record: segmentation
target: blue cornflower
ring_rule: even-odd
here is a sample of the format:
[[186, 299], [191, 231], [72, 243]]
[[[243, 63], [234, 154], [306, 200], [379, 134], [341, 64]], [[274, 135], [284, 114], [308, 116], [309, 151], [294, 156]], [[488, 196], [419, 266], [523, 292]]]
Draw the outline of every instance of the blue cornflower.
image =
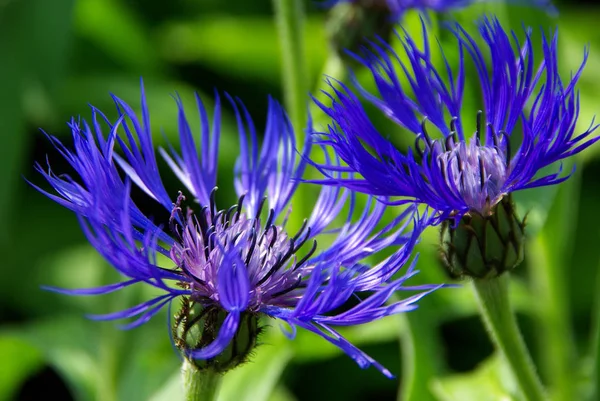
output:
[[[452, 217], [458, 219], [470, 211], [486, 215], [506, 195], [519, 190], [561, 183], [569, 177], [558, 173], [542, 174], [542, 169], [581, 151], [600, 139], [588, 137], [598, 127], [592, 124], [586, 131], [573, 137], [580, 108], [575, 87], [588, 56], [586, 49], [580, 69], [564, 84], [558, 73], [557, 36], [542, 41], [542, 60], [536, 68], [533, 61], [534, 49], [530, 30], [526, 31], [525, 41], [522, 45], [513, 32], [512, 40], [496, 19], [485, 18], [479, 25], [479, 33], [485, 45], [481, 45], [457, 23], [452, 32], [459, 42], [456, 51], [459, 56], [457, 72], [453, 72], [449, 61], [443, 55], [444, 65], [438, 68], [433, 61], [424, 26], [424, 51], [407, 35], [400, 38], [408, 61], [402, 61], [386, 43], [372, 44], [371, 50], [356, 58], [370, 70], [379, 93], [375, 96], [357, 84], [358, 92], [396, 123], [416, 136], [415, 147], [404, 154], [378, 132], [370, 121], [357, 96], [341, 82], [332, 83], [331, 106], [317, 103], [334, 121], [318, 142], [330, 146], [348, 166], [343, 168], [329, 162], [316, 166], [328, 176], [318, 183], [345, 187], [372, 195], [404, 198], [389, 203], [400, 204], [412, 201], [425, 204], [437, 211], [438, 221]], [[482, 110], [469, 117], [463, 106], [466, 60], [474, 63], [482, 100]], [[473, 135], [466, 133], [464, 114], [476, 124]], [[433, 125], [442, 137], [437, 140], [428, 133], [427, 125]], [[360, 173], [362, 178], [340, 177], [340, 172]], [[394, 67], [394, 61], [402, 67], [397, 71]], [[486, 47], [490, 57], [489, 61], [485, 59]]]
[[[359, 93], [398, 125], [415, 135], [415, 147], [404, 154], [374, 128], [356, 95], [341, 82], [332, 83], [331, 105], [317, 104], [334, 120], [326, 133], [315, 134], [316, 142], [329, 146], [348, 165], [343, 167], [329, 163], [315, 164], [326, 177], [312, 182], [343, 187], [375, 196], [398, 197], [389, 204], [421, 203], [434, 210], [436, 214], [434, 225], [443, 222], [442, 229], [464, 224], [469, 232], [481, 236], [474, 242], [470, 235], [457, 243], [454, 230], [444, 242], [444, 258], [454, 260], [457, 253], [461, 261], [450, 262], [455, 274], [486, 275], [482, 270], [465, 272], [465, 266], [480, 264], [465, 261], [473, 255], [470, 244], [478, 243], [486, 266], [500, 273], [517, 265], [522, 258], [522, 239], [525, 222], [519, 221], [514, 212], [510, 194], [523, 189], [559, 184], [570, 176], [561, 174], [561, 167], [550, 174], [546, 168], [587, 148], [599, 139], [589, 135], [598, 127], [592, 123], [584, 133], [574, 135], [579, 114], [579, 100], [575, 87], [588, 56], [586, 48], [580, 68], [564, 83], [558, 73], [557, 33], [550, 39], [543, 37], [541, 45], [541, 62], [534, 64], [534, 47], [530, 29], [526, 29], [524, 42], [520, 42], [515, 33], [508, 34], [496, 19], [484, 18], [478, 25], [480, 39], [472, 37], [457, 23], [450, 29], [458, 42], [455, 61], [450, 62], [443, 53], [441, 67], [433, 61], [425, 24], [422, 50], [408, 34], [399, 35], [404, 51], [401, 59], [385, 42], [373, 43], [363, 56], [354, 55], [372, 74], [379, 94], [373, 94], [355, 82]], [[481, 93], [482, 111], [469, 113], [463, 102], [467, 62], [474, 65], [473, 79]], [[493, 257], [488, 253], [491, 234], [499, 237], [502, 251]], [[493, 234], [486, 227], [488, 218], [492, 219]], [[430, 136], [432, 125], [438, 137]], [[504, 215], [508, 217], [508, 224], [501, 223]], [[469, 126], [474, 128], [472, 136], [468, 134]], [[502, 212], [499, 220], [496, 211]]]
[[[338, 3], [358, 3], [368, 7], [372, 7], [387, 8], [392, 16], [397, 20], [401, 20], [405, 13], [410, 10], [416, 10], [422, 13], [430, 11], [434, 12], [443, 13], [462, 9], [476, 3], [489, 2], [493, 2], [496, 0], [332, 0], [325, 2], [325, 5], [332, 6]], [[532, 6], [542, 8], [551, 13], [556, 13], [556, 10], [552, 4], [551, 0], [511, 0], [508, 2], [520, 5]]]
[[[221, 104], [217, 95], [212, 127], [202, 102], [196, 97], [202, 127], [197, 143], [180, 101], [177, 97], [179, 132], [181, 151], [158, 149], [161, 155], [196, 204], [184, 211], [186, 196], [182, 193], [170, 195], [163, 184], [150, 132], [150, 116], [142, 87], [141, 118], [121, 99], [114, 97], [120, 117], [113, 123], [93, 106], [91, 123], [70, 120], [74, 150], [69, 150], [56, 138], [47, 136], [78, 175], [77, 179], [37, 167], [57, 194], [50, 193], [36, 187], [54, 201], [75, 212], [90, 243], [127, 281], [92, 289], [50, 289], [70, 295], [89, 295], [104, 294], [143, 282], [162, 291], [161, 295], [126, 310], [90, 317], [97, 320], [134, 319], [123, 327], [134, 328], [146, 322], [165, 306], [178, 297], [183, 305], [175, 317], [172, 339], [185, 356], [199, 366], [224, 371], [242, 362], [256, 343], [259, 315], [265, 315], [286, 322], [294, 330], [298, 326], [318, 334], [347, 353], [363, 368], [374, 365], [388, 377], [391, 373], [342, 337], [333, 327], [361, 324], [386, 316], [415, 309], [417, 300], [439, 286], [430, 285], [409, 287], [403, 284], [416, 273], [414, 259], [402, 275], [396, 275], [407, 262], [428, 217], [417, 215], [413, 206], [378, 230], [386, 206], [370, 198], [364, 211], [355, 219], [356, 195], [350, 191], [332, 187], [323, 187], [315, 201], [311, 213], [297, 232], [287, 232], [286, 225], [290, 202], [306, 167], [310, 146], [307, 140], [301, 155], [297, 155], [293, 129], [282, 107], [274, 100], [269, 100], [267, 124], [261, 148], [253, 121], [240, 100], [227, 96], [234, 110], [239, 129], [240, 151], [235, 167], [234, 187], [239, 199], [231, 208], [219, 210], [216, 204], [217, 157], [219, 149]], [[166, 210], [169, 231], [147, 217], [131, 198], [131, 183]], [[364, 258], [389, 246], [397, 246], [397, 251], [372, 267], [361, 262]], [[347, 214], [346, 220], [334, 232], [333, 242], [322, 252], [316, 252], [318, 239], [331, 235], [335, 218]], [[416, 295], [387, 304], [390, 297], [397, 290], [417, 291]], [[352, 297], [353, 306], [345, 306]]]

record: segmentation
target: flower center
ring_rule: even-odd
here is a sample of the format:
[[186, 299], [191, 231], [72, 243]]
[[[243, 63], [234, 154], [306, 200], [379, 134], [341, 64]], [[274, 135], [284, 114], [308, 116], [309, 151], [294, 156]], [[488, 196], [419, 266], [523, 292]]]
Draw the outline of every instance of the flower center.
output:
[[310, 229], [304, 225], [294, 237], [289, 238], [283, 227], [273, 224], [274, 216], [271, 210], [263, 226], [260, 216], [264, 200], [255, 216], [250, 217], [242, 213], [244, 195], [238, 203], [227, 210], [215, 211], [214, 200], [209, 207], [203, 207], [196, 215], [189, 209], [185, 218], [181, 212], [180, 202], [185, 198], [180, 195], [173, 210], [172, 219], [173, 230], [179, 238], [179, 242], [174, 244], [170, 251], [171, 258], [176, 264], [187, 279], [185, 283], [193, 290], [193, 301], [208, 305], [220, 303], [217, 288], [218, 272], [226, 257], [235, 262], [241, 261], [246, 267], [250, 285], [250, 296], [249, 309], [257, 311], [264, 304], [283, 306], [293, 306], [300, 297], [302, 278], [312, 267], [303, 265], [316, 250], [316, 240], [310, 250], [300, 261], [296, 257], [296, 253], [310, 237]]
[[479, 145], [478, 137], [472, 137], [468, 144], [462, 141], [456, 144], [450, 149], [438, 156], [438, 160], [445, 171], [446, 183], [458, 192], [467, 205], [473, 210], [477, 211], [484, 215], [489, 213], [489, 209], [499, 202], [504, 195], [502, 191], [508, 173], [505, 161], [505, 157], [497, 148]]
[[[471, 211], [475, 211], [484, 216], [492, 215], [492, 209], [506, 194], [504, 187], [510, 172], [510, 147], [509, 136], [503, 131], [496, 132], [491, 124], [487, 124], [485, 135], [485, 145], [482, 145], [482, 114], [480, 110], [477, 114], [477, 129], [469, 141], [459, 140], [456, 127], [457, 117], [453, 118], [450, 123], [450, 134], [442, 140], [432, 140], [427, 131], [426, 126], [427, 118], [423, 119], [421, 135], [416, 139], [415, 149], [423, 160], [430, 159], [428, 155], [432, 155], [437, 164], [445, 183], [456, 196], [462, 199]], [[425, 149], [421, 149], [420, 143], [425, 145]]]

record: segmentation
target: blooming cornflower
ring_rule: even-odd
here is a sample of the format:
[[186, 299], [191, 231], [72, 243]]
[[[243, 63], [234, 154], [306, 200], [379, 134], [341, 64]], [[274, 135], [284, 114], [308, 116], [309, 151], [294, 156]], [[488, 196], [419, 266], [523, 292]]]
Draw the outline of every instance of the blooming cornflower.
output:
[[[358, 92], [398, 125], [415, 135], [415, 146], [403, 154], [373, 126], [356, 95], [345, 84], [332, 82], [331, 105], [318, 104], [334, 120], [325, 133], [315, 134], [317, 141], [332, 148], [347, 165], [343, 167], [326, 162], [316, 166], [327, 176], [316, 183], [341, 186], [375, 196], [401, 197], [388, 202], [392, 204], [418, 203], [427, 205], [436, 212], [434, 224], [442, 223], [443, 256], [452, 274], [478, 277], [499, 274], [516, 266], [523, 257], [522, 239], [525, 222], [517, 219], [511, 199], [512, 192], [531, 188], [558, 184], [570, 176], [561, 174], [561, 167], [550, 172], [544, 168], [580, 152], [598, 140], [589, 136], [598, 127], [592, 124], [582, 133], [574, 135], [579, 112], [579, 101], [575, 87], [588, 56], [585, 49], [581, 66], [565, 83], [558, 74], [557, 34], [541, 40], [541, 62], [534, 64], [534, 47], [531, 30], [527, 29], [522, 43], [515, 33], [508, 34], [496, 19], [486, 17], [478, 23], [479, 38], [472, 37], [457, 23], [451, 29], [459, 44], [452, 50], [457, 57], [450, 63], [442, 49], [441, 66], [433, 61], [425, 24], [423, 24], [424, 44], [422, 50], [408, 34], [398, 35], [404, 50], [401, 58], [384, 42], [374, 43], [361, 55], [354, 55], [372, 74], [378, 93], [374, 95], [356, 83]], [[473, 77], [481, 94], [481, 111], [467, 110], [463, 101], [467, 62], [474, 65]], [[339, 176], [358, 172], [360, 176]]]
[[[412, 206], [377, 230], [386, 206], [369, 198], [363, 212], [357, 211], [356, 194], [344, 189], [323, 186], [312, 207], [312, 212], [296, 232], [287, 232], [286, 223], [291, 212], [290, 201], [306, 168], [310, 145], [306, 142], [301, 155], [297, 154], [293, 129], [282, 107], [274, 100], [269, 99], [266, 129], [261, 147], [252, 119], [241, 102], [228, 96], [238, 123], [240, 150], [236, 163], [234, 186], [239, 200], [227, 209], [217, 209], [216, 200], [221, 104], [217, 95], [212, 124], [200, 99], [196, 97], [201, 124], [198, 142], [187, 120], [181, 100], [177, 98], [180, 151], [159, 149], [160, 154], [183, 186], [178, 194], [168, 194], [159, 171], [150, 126], [150, 116], [142, 86], [141, 118], [121, 99], [113, 97], [119, 113], [119, 119], [113, 122], [93, 106], [91, 122], [70, 120], [74, 150], [70, 150], [54, 137], [47, 136], [78, 175], [78, 179], [56, 174], [38, 164], [37, 168], [55, 191], [51, 193], [36, 187], [54, 201], [75, 212], [90, 243], [126, 280], [122, 282], [92, 289], [50, 289], [70, 295], [103, 295], [141, 282], [159, 289], [163, 294], [126, 310], [89, 317], [98, 320], [133, 319], [123, 327], [134, 328], [146, 322], [165, 306], [180, 298], [181, 308], [174, 318], [172, 333], [174, 344], [198, 367], [223, 372], [243, 362], [256, 344], [259, 316], [264, 315], [286, 322], [291, 328], [290, 337], [298, 326], [317, 334], [343, 350], [363, 368], [374, 365], [388, 377], [391, 373], [342, 337], [333, 327], [361, 324], [416, 308], [416, 301], [439, 286], [430, 285], [409, 287], [403, 283], [416, 273], [414, 259], [402, 274], [397, 274], [405, 265], [428, 217], [416, 214]], [[169, 216], [166, 230], [148, 218], [130, 197], [133, 183], [150, 199], [161, 205]], [[390, 246], [397, 251], [371, 267], [363, 263], [364, 258]], [[331, 234], [332, 229], [336, 234], [326, 250], [317, 253], [317, 240]], [[397, 290], [410, 290], [417, 292], [403, 300], [386, 303]], [[338, 216], [346, 216], [345, 222], [336, 228], [331, 225]], [[195, 201], [184, 208], [188, 197]], [[159, 263], [159, 254], [166, 263]]]

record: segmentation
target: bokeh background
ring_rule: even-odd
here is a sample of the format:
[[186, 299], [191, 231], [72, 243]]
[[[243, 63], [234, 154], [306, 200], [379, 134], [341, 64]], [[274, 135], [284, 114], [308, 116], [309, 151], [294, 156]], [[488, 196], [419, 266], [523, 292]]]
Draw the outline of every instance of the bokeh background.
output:
[[[107, 313], [146, 297], [146, 288], [92, 298], [63, 296], [44, 291], [39, 286], [90, 287], [118, 279], [84, 239], [75, 216], [35, 191], [25, 180], [44, 185], [33, 167], [36, 160], [44, 165], [47, 154], [55, 171], [68, 171], [39, 128], [70, 144], [70, 131], [65, 123], [73, 116], [89, 117], [89, 103], [115, 116], [110, 92], [139, 107], [139, 79], [143, 76], [157, 144], [176, 140], [176, 106], [171, 96], [177, 91], [191, 111], [196, 90], [210, 106], [215, 88], [242, 97], [259, 127], [263, 126], [268, 94], [283, 100], [280, 46], [270, 0], [245, 0], [0, 0], [0, 400], [36, 400], [46, 396], [59, 400], [177, 400], [179, 361], [168, 340], [166, 311], [147, 324], [127, 333], [111, 324], [87, 321], [84, 313]], [[419, 400], [499, 400], [508, 395], [511, 383], [495, 355], [478, 317], [468, 284], [464, 288], [440, 291], [423, 300], [417, 312], [342, 331], [346, 336], [395, 373], [398, 379], [388, 380], [374, 369], [362, 371], [352, 360], [316, 336], [301, 332], [292, 342], [279, 333], [277, 324], [264, 336], [253, 361], [226, 377], [221, 400], [332, 400], [401, 399], [409, 387], [420, 393]], [[532, 192], [519, 200], [530, 213], [531, 229], [526, 263], [520, 267], [513, 283], [512, 294], [523, 330], [543, 377], [559, 400], [596, 399], [589, 384], [597, 361], [593, 340], [598, 316], [598, 265], [600, 261], [600, 145], [579, 156], [575, 176], [558, 190]], [[564, 1], [557, 4], [561, 14], [555, 20], [536, 10], [495, 5], [493, 9], [478, 7], [452, 14], [468, 25], [484, 10], [499, 12], [502, 20], [520, 30], [521, 19], [535, 27], [560, 26], [560, 67], [566, 76], [579, 65], [586, 44], [592, 49], [581, 83], [581, 130], [585, 129], [600, 106], [600, 32], [597, 28], [600, 9], [594, 2]], [[306, 2], [305, 43], [310, 88], [322, 87], [322, 73], [331, 57], [325, 30], [327, 12], [315, 2]], [[421, 282], [439, 282], [447, 280], [436, 261], [436, 230], [429, 230], [419, 246]], [[234, 145], [221, 153], [220, 196], [234, 201], [230, 183]], [[236, 144], [236, 133], [230, 109], [223, 114], [225, 143]], [[416, 16], [410, 16], [407, 25], [418, 28]], [[294, 202], [311, 202], [301, 195]]]

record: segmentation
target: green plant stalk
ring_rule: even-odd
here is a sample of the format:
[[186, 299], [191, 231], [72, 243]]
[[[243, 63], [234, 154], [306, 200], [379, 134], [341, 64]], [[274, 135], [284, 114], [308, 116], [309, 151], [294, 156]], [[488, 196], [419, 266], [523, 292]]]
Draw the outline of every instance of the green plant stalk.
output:
[[533, 363], [519, 330], [509, 299], [509, 274], [506, 273], [494, 279], [481, 279], [473, 281], [473, 286], [484, 323], [493, 342], [508, 363], [516, 381], [526, 400], [531, 401], [545, 401], [547, 397], [544, 389], [538, 377]]
[[[553, 201], [543, 228], [530, 242], [527, 248], [528, 259], [535, 268], [531, 270], [532, 288], [539, 305], [544, 305], [536, 313], [541, 330], [539, 335], [540, 353], [540, 372], [550, 384], [548, 389], [552, 400], [558, 401], [574, 399], [576, 388], [573, 372], [577, 369], [574, 336], [572, 330], [568, 291], [569, 281], [565, 267], [569, 264], [577, 226], [577, 219], [581, 181], [581, 172], [577, 171], [569, 180], [560, 186]], [[565, 168], [570, 170], [572, 162], [565, 166]]]
[[552, 352], [545, 353], [541, 361], [547, 375], [548, 382], [552, 384], [549, 389], [553, 400], [565, 400], [572, 399], [574, 391], [573, 370], [575, 366], [572, 356], [573, 352], [572, 345], [574, 340], [570, 327], [570, 319], [568, 305], [568, 297], [566, 293], [564, 271], [560, 268], [565, 265], [558, 262], [552, 257], [550, 249], [559, 244], [550, 245], [543, 230], [529, 245], [530, 260], [535, 261], [535, 268], [532, 274], [535, 290], [535, 294], [540, 304], [545, 306], [539, 310], [539, 319], [543, 329], [540, 335], [541, 350], [552, 350]]
[[405, 313], [400, 315], [407, 327], [401, 338], [401, 345], [403, 366], [402, 371], [402, 384], [398, 393], [398, 401], [435, 401], [435, 398], [429, 389], [431, 380], [438, 373], [436, 367], [436, 355], [439, 355], [440, 349], [435, 337], [436, 334], [435, 325], [430, 314], [424, 307], [417, 313]]
[[182, 373], [184, 392], [184, 401], [212, 401], [216, 400], [218, 387], [220, 383], [222, 375], [221, 374], [209, 369], [200, 370], [186, 359], [185, 358], [182, 368]]
[[276, 22], [278, 29], [282, 59], [282, 71], [284, 92], [286, 108], [295, 131], [298, 143], [302, 144], [304, 139], [304, 129], [306, 125], [309, 87], [308, 83], [303, 29], [304, 25], [303, 0], [273, 0]]
[[593, 362], [591, 375], [592, 379], [592, 399], [599, 399], [600, 395], [600, 271], [598, 269], [596, 283], [596, 295], [595, 304], [593, 308], [594, 314], [592, 317], [592, 323], [593, 325], [591, 343], [591, 354]]

